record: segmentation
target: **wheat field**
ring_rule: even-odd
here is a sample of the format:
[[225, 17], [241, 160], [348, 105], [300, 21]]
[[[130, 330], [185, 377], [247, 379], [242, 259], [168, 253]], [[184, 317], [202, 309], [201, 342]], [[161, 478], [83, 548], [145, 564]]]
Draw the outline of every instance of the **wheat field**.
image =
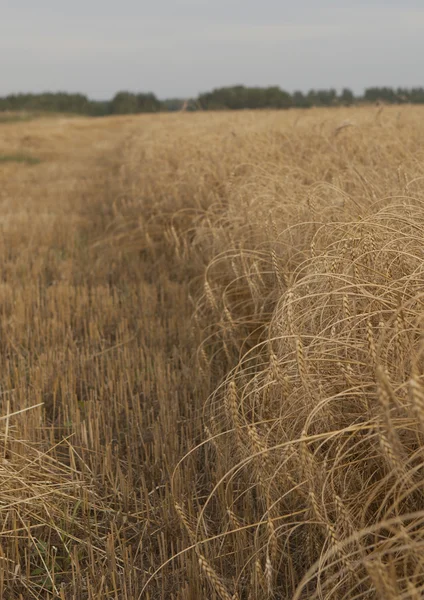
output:
[[424, 118], [422, 107], [366, 107], [308, 110], [163, 114], [100, 119], [55, 117], [0, 123], [0, 598], [7, 600], [54, 599], [68, 600], [310, 600], [418, 600], [424, 593]]

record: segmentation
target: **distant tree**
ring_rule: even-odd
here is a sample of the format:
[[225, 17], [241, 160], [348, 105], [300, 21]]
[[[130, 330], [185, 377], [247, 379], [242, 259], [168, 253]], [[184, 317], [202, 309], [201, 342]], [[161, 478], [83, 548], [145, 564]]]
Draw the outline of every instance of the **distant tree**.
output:
[[91, 116], [97, 116], [95, 117], [106, 116], [111, 114], [111, 101], [90, 101], [89, 114]]
[[347, 106], [353, 105], [355, 101], [355, 97], [353, 93], [350, 89], [346, 88], [344, 88], [341, 93], [339, 99], [340, 103]]
[[70, 94], [62, 92], [54, 93], [46, 93], [39, 94], [22, 94], [10, 95], [2, 99], [0, 103], [1, 110], [8, 110], [15, 111], [19, 110], [38, 111], [61, 112], [68, 112], [80, 114], [88, 114], [90, 107], [90, 102], [87, 97], [81, 94]]
[[284, 109], [293, 106], [293, 100], [291, 95], [287, 92], [282, 90], [279, 87], [275, 86], [267, 88], [265, 92], [266, 96], [266, 101], [267, 107], [272, 108]]
[[317, 100], [316, 91], [312, 89], [313, 90], [309, 90], [306, 96], [306, 100], [309, 106], [315, 106], [318, 104]]
[[161, 103], [160, 102], [153, 93], [140, 93], [136, 95], [137, 103], [137, 112], [156, 112], [160, 111], [161, 107]]
[[424, 103], [424, 88], [420, 87], [421, 88], [413, 88], [409, 90], [408, 91], [407, 95], [408, 99], [411, 103]]
[[132, 114], [146, 112], [157, 112], [161, 109], [161, 104], [154, 94], [150, 93], [142, 94], [143, 93], [136, 94], [125, 91], [117, 93], [111, 101], [110, 109], [112, 114]]
[[395, 90], [391, 88], [387, 87], [372, 87], [365, 90], [364, 96], [364, 100], [368, 102], [376, 102], [380, 101], [388, 103], [398, 103], [399, 99]]
[[113, 98], [111, 102], [110, 109], [112, 114], [126, 114], [137, 113], [138, 104], [136, 95], [129, 92], [123, 91], [117, 93]]
[[295, 91], [292, 96], [292, 100], [293, 106], [300, 108], [308, 108], [311, 106], [310, 99], [303, 92], [299, 91]]
[[235, 110], [239, 109], [288, 108], [292, 105], [292, 99], [289, 93], [285, 92], [276, 86], [266, 88], [254, 87], [247, 87], [240, 85], [229, 87], [219, 88], [200, 95], [197, 100], [200, 107], [207, 110], [226, 109]]
[[134, 93], [127, 91], [120, 91], [110, 100], [99, 101], [89, 100], [84, 94], [73, 94], [64, 92], [32, 94], [11, 94], [0, 99], [0, 111], [38, 111], [81, 114], [100, 116], [111, 114], [131, 114], [149, 112], [186, 110], [188, 111], [201, 109], [206, 110], [275, 109], [286, 109], [292, 107], [307, 108], [313, 106], [351, 105], [363, 101], [367, 102], [404, 103], [424, 104], [424, 87], [407, 88], [373, 87], [367, 88], [362, 96], [355, 97], [350, 89], [344, 88], [339, 96], [335, 89], [313, 89], [308, 92], [295, 91], [292, 95], [277, 86], [272, 86], [264, 88], [236, 85], [216, 89], [199, 95], [197, 99], [186, 100], [178, 99], [170, 99], [159, 101], [153, 93]]

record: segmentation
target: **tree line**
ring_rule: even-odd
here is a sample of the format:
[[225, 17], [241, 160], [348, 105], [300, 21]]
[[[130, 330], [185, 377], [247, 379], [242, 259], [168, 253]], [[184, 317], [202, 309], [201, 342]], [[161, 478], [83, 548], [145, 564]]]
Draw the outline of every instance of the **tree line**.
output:
[[287, 109], [292, 107], [305, 108], [324, 106], [346, 106], [363, 103], [380, 103], [397, 104], [410, 103], [419, 104], [424, 103], [424, 88], [403, 88], [375, 87], [367, 88], [362, 95], [355, 95], [348, 87], [339, 92], [334, 89], [311, 90], [307, 92], [297, 91], [290, 93], [276, 86], [263, 88], [238, 85], [227, 87], [217, 88], [191, 99], [181, 99], [177, 98], [160, 100], [152, 93], [133, 93], [126, 91], [119, 92], [110, 100], [101, 101], [93, 100], [82, 94], [72, 94], [63, 92], [34, 94], [13, 94], [0, 98], [0, 111], [31, 111], [67, 113], [96, 116], [177, 111], [182, 110], [229, 110], [274, 108], [275, 109]]

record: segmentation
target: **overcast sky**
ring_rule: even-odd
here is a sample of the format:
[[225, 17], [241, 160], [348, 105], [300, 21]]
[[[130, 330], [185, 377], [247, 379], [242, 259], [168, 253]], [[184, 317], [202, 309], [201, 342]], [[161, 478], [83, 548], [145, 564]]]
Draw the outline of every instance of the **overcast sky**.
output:
[[218, 86], [237, 84], [256, 85], [278, 85], [287, 90], [349, 86], [357, 92], [371, 85], [409, 86], [424, 85], [424, 0], [77, 0], [0, 0], [0, 95], [25, 91], [80, 91], [98, 99], [109, 98], [118, 90], [153, 91], [161, 98], [174, 96], [188, 97]]

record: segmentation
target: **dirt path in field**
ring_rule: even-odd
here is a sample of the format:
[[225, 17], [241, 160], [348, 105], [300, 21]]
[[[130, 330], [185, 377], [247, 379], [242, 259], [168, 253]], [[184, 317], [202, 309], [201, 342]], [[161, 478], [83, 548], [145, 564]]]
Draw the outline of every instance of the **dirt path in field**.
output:
[[[36, 528], [47, 513], [52, 518], [36, 536], [44, 551], [33, 554], [17, 550], [20, 543], [35, 547], [32, 532], [24, 542], [11, 539], [1, 547], [11, 567], [0, 584], [0, 598], [55, 597], [63, 587], [64, 597], [79, 600], [92, 598], [132, 600], [138, 598], [147, 579], [162, 563], [185, 546], [174, 510], [169, 478], [174, 465], [200, 433], [200, 413], [195, 407], [196, 379], [192, 372], [196, 343], [192, 336], [188, 282], [177, 277], [166, 257], [147, 249], [145, 240], [124, 209], [130, 198], [121, 170], [126, 140], [140, 126], [132, 119], [62, 119], [3, 125], [0, 129], [0, 349], [0, 388], [12, 392], [0, 398], [0, 412], [17, 411], [40, 404], [44, 406], [25, 413], [13, 423], [15, 435], [29, 446], [46, 450], [54, 446], [49, 455], [62, 463], [64, 481], [73, 487], [66, 495], [40, 496], [43, 474], [32, 493], [41, 498], [21, 507], [18, 518]], [[169, 598], [181, 589], [184, 598], [199, 598], [203, 595], [196, 578], [190, 585], [190, 593], [181, 581], [181, 569], [176, 561], [163, 570], [145, 597]], [[13, 469], [14, 449], [8, 455]]]

